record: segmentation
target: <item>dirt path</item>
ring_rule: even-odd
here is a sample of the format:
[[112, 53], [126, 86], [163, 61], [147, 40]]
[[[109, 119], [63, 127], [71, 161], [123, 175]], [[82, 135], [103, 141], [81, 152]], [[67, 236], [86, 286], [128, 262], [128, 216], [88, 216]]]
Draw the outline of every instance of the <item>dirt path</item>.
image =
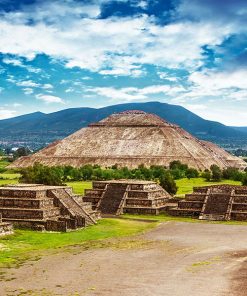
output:
[[240, 287], [247, 287], [244, 285], [247, 266], [245, 262], [247, 255], [247, 226], [242, 226], [200, 223], [169, 222], [160, 225], [155, 229], [144, 235], [122, 239], [109, 241], [98, 246], [98, 248], [85, 251], [78, 247], [71, 248], [66, 251], [44, 257], [38, 261], [26, 264], [18, 269], [10, 269], [7, 274], [8, 281], [1, 282], [0, 291], [0, 296], [29, 295], [43, 295], [47, 296], [54, 295], [93, 295], [148, 296], [152, 295], [159, 296], [208, 296], [235, 295], [242, 296]]

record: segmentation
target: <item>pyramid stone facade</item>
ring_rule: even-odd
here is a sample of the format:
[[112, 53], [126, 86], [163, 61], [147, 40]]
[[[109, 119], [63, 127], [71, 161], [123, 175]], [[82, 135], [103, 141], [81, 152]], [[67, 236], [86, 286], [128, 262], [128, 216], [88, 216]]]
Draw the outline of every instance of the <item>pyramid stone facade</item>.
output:
[[234, 220], [247, 221], [247, 186], [218, 185], [214, 185], [210, 186], [194, 188], [194, 193], [186, 195], [184, 200], [179, 201], [177, 207], [169, 210], [169, 214], [180, 216], [186, 216], [198, 218], [202, 220], [220, 220], [218, 221]]
[[124, 167], [135, 168], [142, 164], [148, 167], [154, 165], [168, 166], [171, 161], [178, 160], [192, 167], [203, 170], [210, 168], [211, 164], [215, 164], [222, 168], [229, 167], [236, 167], [244, 170], [247, 165], [244, 161], [237, 157], [233, 156], [212, 143], [201, 141], [196, 138], [178, 126], [170, 123], [153, 114], [149, 114], [142, 111], [127, 111], [118, 114], [114, 114], [98, 122], [80, 130], [66, 138], [60, 141], [53, 143], [47, 147], [31, 156], [21, 157], [8, 167], [13, 168], [21, 168], [31, 166], [36, 162], [49, 166], [62, 165], [70, 165], [76, 167], [80, 167], [87, 164], [96, 164], [102, 167], [110, 167], [116, 164], [120, 167]]
[[85, 195], [83, 198], [84, 201], [92, 203], [95, 210], [100, 211], [102, 215], [119, 215], [124, 213], [139, 214], [151, 214], [156, 215], [162, 212], [164, 212], [171, 202], [172, 198], [163, 188], [156, 183], [151, 181], [133, 180], [113, 180], [109, 181], [97, 181], [93, 182], [93, 188], [91, 189], [85, 190]]
[[4, 222], [12, 223], [17, 226], [37, 230], [60, 231], [66, 231], [79, 228], [82, 228], [88, 225], [95, 224], [99, 216], [97, 212], [92, 209], [92, 205], [89, 203], [83, 203], [82, 197], [73, 194], [71, 187], [61, 186], [47, 186], [35, 184], [20, 184], [18, 185], [8, 186], [0, 188], [0, 213]]

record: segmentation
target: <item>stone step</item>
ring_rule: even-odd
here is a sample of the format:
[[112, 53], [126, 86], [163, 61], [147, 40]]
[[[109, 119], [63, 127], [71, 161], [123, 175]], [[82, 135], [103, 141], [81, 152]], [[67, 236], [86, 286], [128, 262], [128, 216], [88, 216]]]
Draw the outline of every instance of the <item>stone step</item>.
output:
[[3, 207], [5, 208], [1, 208], [0, 212], [1, 212], [3, 219], [6, 218], [10, 218], [25, 219], [29, 220], [36, 219], [44, 219], [52, 217], [57, 216], [61, 213], [60, 212], [59, 208], [51, 207], [53, 208], [45, 209], [40, 209], [20, 208], [11, 208]]
[[167, 199], [163, 198], [155, 199], [137, 199], [127, 198], [125, 204], [125, 206], [137, 206], [150, 207], [155, 206], [153, 207], [162, 206], [167, 202]]
[[16, 198], [22, 198], [41, 199], [46, 197], [46, 190], [33, 190], [17, 189], [13, 187], [14, 188], [6, 188], [2, 187], [1, 189], [0, 187], [0, 195], [1, 197]]
[[53, 200], [49, 198], [43, 199], [34, 199], [24, 198], [6, 197], [0, 197], [0, 208], [6, 207], [17, 208], [35, 208], [33, 209], [52, 207], [53, 205]]
[[148, 214], [153, 215], [157, 215], [164, 211], [166, 208], [166, 206], [158, 207], [131, 207], [127, 206], [123, 208], [123, 213], [136, 214], [144, 214], [142, 215]]

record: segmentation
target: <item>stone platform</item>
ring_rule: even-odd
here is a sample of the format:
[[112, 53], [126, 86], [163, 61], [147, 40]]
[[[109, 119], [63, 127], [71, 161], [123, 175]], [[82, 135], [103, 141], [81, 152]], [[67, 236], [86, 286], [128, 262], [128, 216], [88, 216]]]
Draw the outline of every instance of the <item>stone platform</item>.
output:
[[179, 201], [177, 207], [169, 210], [170, 214], [178, 216], [186, 216], [198, 218], [202, 220], [247, 220], [247, 186], [218, 185], [214, 185], [212, 186], [200, 187], [194, 188], [194, 193], [186, 195], [184, 200]]
[[75, 195], [72, 192], [72, 188], [65, 186], [47, 186], [35, 184], [19, 184], [17, 185], [11, 185], [0, 188], [0, 212], [3, 222], [9, 222], [19, 227], [30, 228], [36, 230], [59, 231], [67, 231], [73, 229], [81, 228], [91, 224], [95, 224], [98, 217], [97, 212], [93, 210], [90, 203], [84, 203], [81, 196]]
[[140, 214], [151, 214], [156, 215], [163, 211], [168, 207], [169, 201], [172, 197], [160, 186], [156, 183], [151, 181], [133, 180], [113, 180], [109, 181], [97, 181], [93, 182], [93, 189], [89, 189], [85, 191], [85, 196], [83, 197], [83, 201], [92, 203], [94, 209], [99, 211], [103, 214], [118, 215], [125, 213]]

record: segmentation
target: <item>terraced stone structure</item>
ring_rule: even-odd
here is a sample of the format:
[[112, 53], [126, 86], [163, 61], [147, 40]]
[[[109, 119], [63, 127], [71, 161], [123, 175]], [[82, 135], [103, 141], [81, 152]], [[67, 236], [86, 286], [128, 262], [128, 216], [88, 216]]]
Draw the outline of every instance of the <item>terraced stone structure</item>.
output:
[[169, 213], [173, 215], [195, 217], [204, 220], [247, 220], [247, 186], [218, 185], [213, 186], [199, 187], [194, 188], [194, 193], [186, 195], [184, 200], [179, 201], [177, 208], [171, 209], [170, 208]]
[[160, 186], [156, 183], [151, 181], [133, 180], [112, 180], [110, 181], [97, 181], [93, 182], [93, 189], [89, 189], [85, 191], [84, 201], [92, 203], [95, 210], [100, 211], [104, 215], [119, 215], [124, 213], [141, 214], [152, 214], [156, 215], [165, 210], [170, 204], [172, 197]]
[[49, 166], [64, 165], [70, 165], [74, 167], [80, 167], [87, 164], [96, 164], [102, 167], [110, 167], [116, 164], [121, 167], [135, 168], [144, 163], [147, 167], [154, 165], [169, 166], [171, 161], [178, 160], [192, 167], [199, 169], [209, 169], [212, 164], [215, 164], [222, 168], [231, 167], [235, 167], [243, 169], [247, 166], [247, 163], [237, 157], [233, 156], [217, 146], [211, 143], [199, 140], [178, 126], [170, 123], [153, 114], [149, 114], [142, 111], [136, 111], [130, 111], [114, 114], [98, 122], [80, 130], [66, 138], [60, 141], [53, 143], [46, 148], [38, 152], [31, 156], [21, 157], [8, 167], [11, 168], [21, 168], [31, 166], [36, 162]]
[[59, 231], [66, 231], [79, 228], [82, 228], [88, 225], [95, 224], [98, 217], [97, 211], [92, 210], [91, 203], [84, 203], [81, 196], [74, 195], [71, 188], [66, 186], [48, 186], [33, 184], [24, 184], [20, 185], [10, 185], [0, 188], [0, 213], [4, 222], [9, 222], [20, 227], [30, 228], [36, 230]]
[[5, 222], [2, 221], [2, 216], [0, 213], [0, 236], [8, 235], [9, 234], [13, 234], [13, 225], [11, 223]]

